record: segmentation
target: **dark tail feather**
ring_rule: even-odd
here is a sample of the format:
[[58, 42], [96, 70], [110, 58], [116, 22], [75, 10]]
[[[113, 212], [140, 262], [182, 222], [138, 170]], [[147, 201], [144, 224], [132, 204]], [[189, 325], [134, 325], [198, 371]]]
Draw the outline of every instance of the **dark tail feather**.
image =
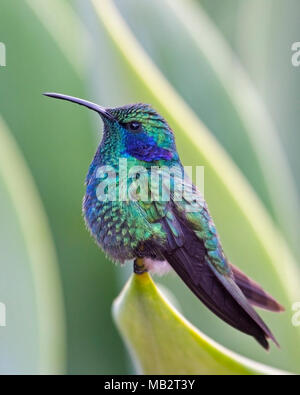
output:
[[[231, 295], [234, 299], [242, 308], [253, 320], [262, 330], [264, 334], [265, 339], [270, 339], [279, 347], [280, 347], [277, 341], [272, 333], [261, 318], [253, 308], [250, 304], [245, 296], [241, 290], [235, 282], [234, 276], [225, 276], [219, 273], [219, 271], [212, 265], [207, 258], [207, 263], [211, 268], [214, 273], [219, 280]], [[261, 343], [260, 338], [255, 337], [259, 343]]]
[[[196, 257], [191, 257], [185, 249], [181, 248], [169, 254], [165, 254], [167, 260], [173, 268], [186, 284], [205, 305], [219, 317], [235, 328], [247, 334], [252, 336], [267, 350], [270, 348], [267, 339], [270, 338], [277, 344], [276, 340], [271, 332], [255, 312], [247, 301], [245, 297], [233, 281], [232, 282], [235, 286], [234, 290], [237, 291], [237, 295], [223, 284], [208, 264], [204, 262], [200, 263]], [[243, 302], [238, 302], [240, 298]]]
[[[203, 240], [199, 239], [192, 229], [179, 216], [176, 220], [181, 222], [172, 225], [181, 230], [175, 234], [167, 221], [162, 221], [168, 235], [168, 247], [162, 253], [165, 258], [185, 283], [202, 302], [214, 313], [230, 325], [239, 330], [255, 338], [265, 349], [269, 349], [268, 339], [272, 339], [275, 344], [278, 344], [272, 333], [259, 316], [251, 305], [244, 294], [236, 283], [233, 273], [227, 274], [221, 274], [209, 260]], [[184, 233], [184, 240], [182, 236]]]
[[230, 265], [232, 269], [235, 281], [246, 297], [251, 304], [260, 308], [274, 312], [282, 312], [286, 309], [281, 305], [270, 295], [257, 283], [253, 280], [247, 276], [239, 269], [233, 265]]

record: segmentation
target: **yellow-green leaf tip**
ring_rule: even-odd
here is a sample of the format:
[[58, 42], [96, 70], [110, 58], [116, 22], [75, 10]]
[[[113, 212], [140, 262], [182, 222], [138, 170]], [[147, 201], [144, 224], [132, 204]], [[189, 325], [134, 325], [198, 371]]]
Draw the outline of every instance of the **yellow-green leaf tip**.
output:
[[247, 359], [236, 354], [218, 344], [199, 331], [178, 312], [161, 293], [155, 285], [148, 273], [140, 275], [133, 274], [125, 286], [119, 297], [115, 301], [113, 305], [113, 317], [132, 357], [138, 373], [149, 374], [220, 374], [224, 375], [237, 374], [244, 375], [267, 374], [287, 374]]

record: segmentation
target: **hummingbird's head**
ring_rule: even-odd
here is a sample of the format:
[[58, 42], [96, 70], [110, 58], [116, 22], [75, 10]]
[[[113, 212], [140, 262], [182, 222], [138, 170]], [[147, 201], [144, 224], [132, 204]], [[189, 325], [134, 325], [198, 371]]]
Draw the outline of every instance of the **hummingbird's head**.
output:
[[116, 108], [104, 108], [96, 104], [80, 99], [69, 96], [53, 93], [45, 93], [46, 96], [71, 101], [89, 108], [99, 113], [104, 123], [104, 139], [107, 144], [112, 144], [118, 152], [115, 153], [123, 157], [133, 157], [139, 160], [147, 162], [155, 162], [160, 160], [167, 161], [176, 161], [178, 159], [173, 132], [163, 117], [158, 114], [150, 105], [139, 103]]
[[150, 105], [140, 103], [107, 110], [113, 116], [115, 123], [115, 130], [122, 139], [125, 156], [127, 155], [143, 161], [150, 162], [161, 160], [174, 160], [178, 159], [173, 132], [163, 117], [156, 112]]

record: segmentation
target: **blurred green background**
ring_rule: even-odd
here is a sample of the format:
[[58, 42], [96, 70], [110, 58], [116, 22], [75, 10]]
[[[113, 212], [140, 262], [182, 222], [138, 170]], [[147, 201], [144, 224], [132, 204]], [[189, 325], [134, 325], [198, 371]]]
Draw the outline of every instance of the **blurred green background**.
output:
[[[41, 92], [54, 91], [85, 98], [105, 106], [117, 106], [132, 102], [150, 102], [169, 119], [175, 130], [179, 149], [185, 165], [205, 165], [205, 195], [230, 259], [262, 284], [285, 305], [287, 312], [279, 316], [262, 313], [281, 343], [281, 351], [273, 348], [269, 354], [258, 348], [251, 339], [228, 327], [207, 311], [174, 275], [156, 280], [168, 287], [175, 296], [184, 315], [202, 331], [230, 349], [264, 363], [295, 372], [300, 372], [300, 329], [292, 326], [292, 303], [300, 301], [299, 254], [299, 174], [300, 67], [293, 67], [291, 45], [300, 39], [299, 15], [300, 3], [296, 0], [163, 0], [23, 0], [0, 0], [0, 41], [6, 45], [6, 67], [0, 67], [0, 252], [0, 299], [7, 307], [7, 326], [0, 328], [0, 373], [21, 373], [120, 374], [132, 373], [133, 369], [111, 317], [111, 305], [131, 272], [131, 267], [119, 268], [107, 260], [86, 231], [81, 213], [85, 174], [101, 136], [101, 124], [97, 116], [77, 107], [45, 98]], [[189, 138], [189, 118], [195, 115], [207, 126], [214, 146], [221, 145], [240, 170], [261, 201], [263, 218], [258, 214], [253, 223], [263, 223], [259, 232], [244, 219], [253, 211], [241, 213], [236, 205], [234, 193], [224, 196], [222, 182], [230, 179], [238, 192], [240, 179], [216, 170], [216, 177], [209, 166], [215, 161], [200, 133], [194, 132], [195, 148]], [[273, 243], [278, 263], [267, 263], [256, 241], [264, 232], [265, 214], [271, 222], [269, 244], [272, 248], [273, 233], [284, 239], [284, 249]], [[183, 112], [171, 118], [174, 100], [184, 100]], [[162, 80], [169, 83], [168, 90], [156, 83]], [[152, 65], [150, 71], [140, 63], [141, 59]], [[220, 164], [223, 159], [216, 152], [215, 160]]]

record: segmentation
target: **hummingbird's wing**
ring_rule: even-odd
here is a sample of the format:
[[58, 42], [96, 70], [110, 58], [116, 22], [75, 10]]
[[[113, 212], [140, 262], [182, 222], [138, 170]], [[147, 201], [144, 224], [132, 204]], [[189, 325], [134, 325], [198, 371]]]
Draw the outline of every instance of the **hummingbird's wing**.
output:
[[218, 316], [226, 322], [241, 331], [254, 337], [267, 350], [269, 346], [267, 339], [271, 339], [278, 345], [276, 340], [271, 332], [253, 308], [240, 288], [237, 284], [235, 275], [225, 257], [212, 220], [204, 200], [192, 184], [186, 181], [186, 194], [178, 200], [174, 194], [168, 203], [158, 202], [154, 203], [160, 221], [167, 235], [167, 244], [161, 248], [161, 253], [186, 284], [203, 303]]

